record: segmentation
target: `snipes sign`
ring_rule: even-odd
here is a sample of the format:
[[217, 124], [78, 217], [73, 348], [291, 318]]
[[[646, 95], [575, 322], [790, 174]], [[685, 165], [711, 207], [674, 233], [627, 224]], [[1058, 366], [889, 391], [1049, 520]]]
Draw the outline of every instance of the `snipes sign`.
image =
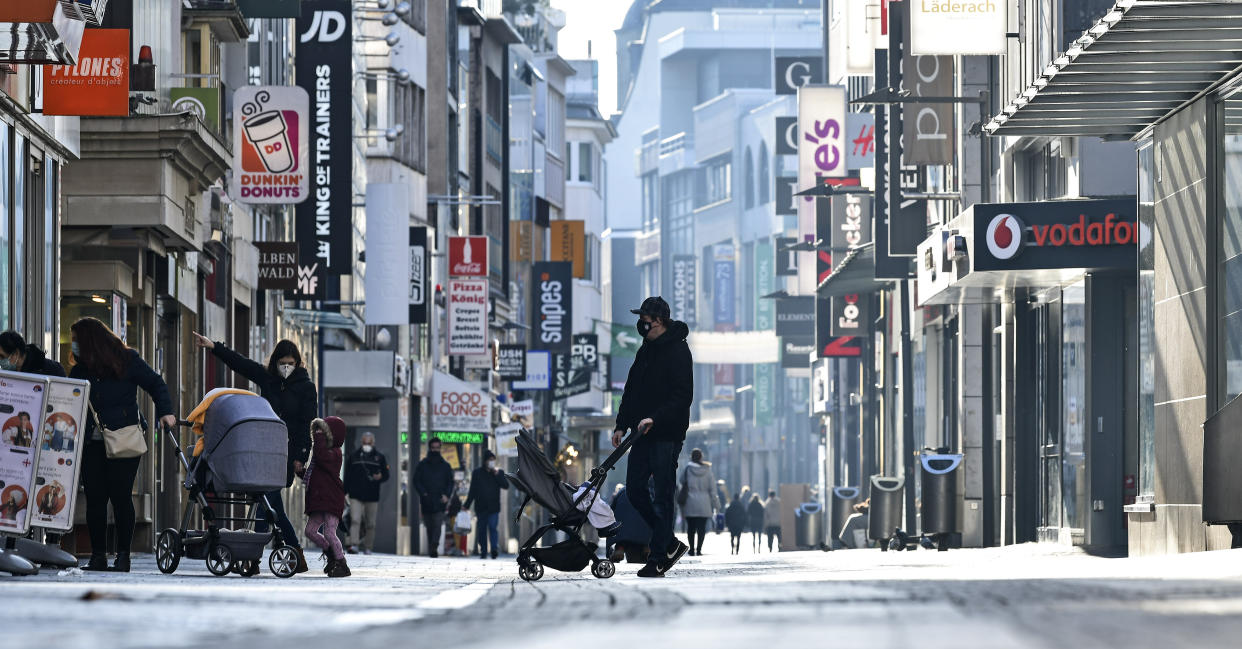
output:
[[1135, 247], [1142, 235], [1136, 217], [1135, 199], [1050, 201], [1036, 203], [980, 204], [973, 207], [974, 245], [974, 270], [1056, 269], [1061, 268], [1133, 268], [1136, 252]]

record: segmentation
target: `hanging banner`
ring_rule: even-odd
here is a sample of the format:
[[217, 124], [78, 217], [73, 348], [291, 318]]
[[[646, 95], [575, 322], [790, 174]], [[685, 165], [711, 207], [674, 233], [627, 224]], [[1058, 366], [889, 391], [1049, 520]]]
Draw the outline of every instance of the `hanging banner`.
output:
[[847, 127], [848, 151], [846, 161], [847, 169], [852, 173], [864, 168], [874, 168], [875, 162], [875, 115], [869, 112], [865, 113], [852, 113], [847, 116]]
[[236, 4], [246, 18], [298, 18], [301, 14], [301, 0], [238, 0]]
[[830, 335], [835, 336], [857, 336], [870, 334], [871, 330], [870, 300], [870, 294], [852, 294], [843, 296], [831, 298], [831, 312]]
[[815, 350], [814, 338], [793, 337], [793, 338], [781, 338], [781, 367], [787, 369], [804, 369], [810, 367], [810, 356]]
[[524, 345], [518, 344], [500, 344], [498, 354], [498, 375], [503, 380], [524, 380], [526, 376], [526, 349]]
[[797, 155], [797, 149], [798, 145], [797, 120], [796, 116], [775, 117], [775, 153], [778, 155]]
[[571, 262], [573, 266], [573, 278], [586, 278], [585, 239], [585, 222], [581, 220], [560, 220], [550, 222], [549, 227], [550, 241], [549, 260]]
[[84, 446], [82, 435], [85, 431], [90, 385], [88, 381], [48, 376], [46, 417], [42, 423], [39, 460], [36, 475], [32, 526], [50, 530], [67, 531], [72, 529], [81, 467], [80, 460]]
[[32, 524], [32, 502], [36, 489], [36, 472], [40, 459], [43, 415], [49, 385], [44, 377], [12, 372], [0, 372], [0, 486], [0, 531], [23, 536]]
[[495, 452], [498, 457], [509, 457], [518, 455], [517, 444], [516, 440], [522, 429], [522, 425], [517, 423], [512, 423], [499, 426], [495, 429], [495, 442], [496, 448]]
[[[954, 117], [954, 103], [906, 103], [902, 105], [903, 123], [903, 165], [951, 165], [955, 162], [956, 124]], [[913, 26], [907, 23], [902, 50], [902, 64], [903, 88], [909, 92], [911, 97], [949, 97], [955, 95], [955, 69], [953, 56], [918, 55], [912, 52]]]
[[448, 259], [449, 275], [456, 277], [487, 277], [489, 272], [488, 255], [489, 244], [486, 236], [451, 236], [448, 242], [449, 246]]
[[488, 280], [460, 279], [449, 279], [447, 285], [448, 355], [473, 355], [490, 354], [488, 343], [488, 303], [489, 289]]
[[712, 283], [714, 308], [713, 306], [715, 331], [732, 331], [735, 327], [735, 299], [736, 295], [735, 278], [734, 246], [730, 244], [716, 244], [713, 249], [714, 263], [714, 274]]
[[43, 114], [48, 115], [77, 116], [129, 116], [130, 31], [126, 29], [93, 29], [83, 31], [76, 65], [44, 65], [42, 74]]
[[492, 432], [491, 411], [492, 403], [490, 395], [473, 385], [448, 374], [436, 371], [432, 380], [430, 422], [431, 431], [436, 434], [447, 432], [464, 432], [487, 433]]
[[294, 242], [253, 242], [259, 254], [258, 273], [258, 290], [291, 290], [296, 288], [297, 282], [297, 264], [298, 244]]
[[243, 86], [234, 93], [233, 102], [235, 113], [233, 132], [233, 183], [231, 194], [235, 201], [250, 204], [294, 204], [306, 201], [310, 185], [309, 98], [306, 89], [296, 86]]
[[796, 253], [787, 249], [788, 247], [796, 244], [799, 239], [792, 237], [777, 237], [775, 249], [775, 273], [777, 277], [797, 276], [797, 268]]
[[590, 369], [575, 366], [574, 358], [570, 355], [557, 353], [552, 355], [554, 364], [553, 373], [552, 400], [562, 400], [590, 391]]
[[798, 178], [800, 188], [804, 190], [822, 183], [825, 178], [839, 178], [847, 175], [845, 130], [847, 113], [846, 88], [839, 86], [800, 87], [798, 94]]
[[775, 95], [794, 95], [804, 86], [821, 84], [825, 82], [823, 60], [822, 56], [800, 56], [796, 57], [775, 57], [774, 64]]
[[573, 300], [572, 265], [568, 262], [536, 262], [532, 267], [532, 299], [531, 303], [532, 323], [532, 349], [569, 353], [571, 345], [572, 311]]
[[[408, 240], [409, 220], [409, 193], [407, 185], [395, 183], [368, 183], [366, 189], [366, 232], [365, 317], [367, 325], [407, 325], [409, 318], [409, 295], [411, 260]], [[486, 282], [484, 282], [483, 305], [484, 313], [486, 308]]]
[[529, 262], [533, 260], [534, 224], [530, 221], [510, 221], [510, 261]]
[[775, 324], [776, 299], [763, 299], [763, 297], [775, 291], [775, 276], [773, 246], [772, 239], [764, 238], [756, 242], [754, 250], [755, 290], [756, 296], [755, 305], [755, 330], [768, 330], [774, 328]]
[[776, 309], [775, 332], [778, 337], [788, 337], [809, 338], [814, 335], [815, 327], [815, 296], [792, 296], [776, 300]]
[[571, 350], [572, 367], [584, 369], [588, 375], [595, 373], [599, 368], [598, 335], [593, 334], [574, 334]]
[[832, 251], [844, 253], [871, 242], [872, 238], [872, 197], [868, 194], [847, 194], [830, 197], [830, 239]]
[[794, 176], [782, 177], [775, 177], [775, 209], [777, 215], [795, 215], [798, 211], [798, 204], [802, 199], [794, 195], [801, 190], [798, 188], [798, 179]]
[[[754, 386], [754, 421], [757, 426], [762, 427], [770, 426], [774, 423], [776, 371], [775, 366], [769, 363], [755, 365], [753, 382]], [[808, 352], [812, 351], [813, 347]]]
[[[892, 127], [896, 118], [893, 113], [897, 105], [875, 105], [876, 114], [875, 195], [873, 233], [875, 256], [875, 275], [877, 279], [905, 279], [911, 276], [908, 258], [891, 256], [889, 252], [889, 236], [893, 207], [893, 196], [890, 190], [891, 184], [900, 182], [893, 170], [900, 169], [899, 156], [895, 166], [891, 150], [894, 144], [900, 148], [900, 133], [894, 141]], [[876, 50], [876, 87], [889, 87], [889, 52], [885, 50]]]
[[1009, 3], [992, 0], [971, 1], [953, 0], [919, 0], [895, 3], [890, 12], [890, 18], [904, 5], [909, 6], [905, 11], [913, 37], [911, 41], [913, 53], [921, 55], [997, 55], [1006, 53], [1007, 33], [1007, 16], [1006, 9]]
[[527, 351], [526, 362], [526, 378], [521, 381], [514, 381], [510, 384], [513, 390], [549, 390], [551, 383], [551, 365], [550, 352], [544, 351]]
[[411, 226], [409, 230], [409, 275], [408, 320], [409, 324], [424, 324], [428, 322], [429, 314], [428, 302], [430, 269], [429, 267], [430, 257], [427, 240], [427, 226]]
[[304, 0], [301, 16], [297, 18], [296, 83], [314, 98], [312, 104], [313, 124], [307, 124], [313, 131], [308, 148], [314, 150], [314, 165], [307, 168], [309, 185], [307, 196], [314, 199], [300, 202], [295, 210], [296, 238], [300, 245], [298, 289], [289, 296], [295, 299], [325, 299], [327, 279], [353, 273], [353, 155], [354, 151], [352, 109], [353, 71], [352, 4], [351, 0]]
[[530, 399], [515, 401], [510, 406], [510, 410], [512, 415], [524, 421], [532, 421], [534, 413], [534, 401]]
[[846, 336], [840, 337], [832, 335], [831, 330], [832, 308], [832, 299], [822, 297], [816, 299], [816, 323], [815, 350], [819, 358], [840, 357], [860, 357], [862, 352], [861, 337]]
[[671, 315], [675, 319], [684, 321], [692, 329], [696, 326], [696, 310], [697, 286], [696, 279], [697, 257], [690, 255], [674, 255], [672, 262], [672, 289]]

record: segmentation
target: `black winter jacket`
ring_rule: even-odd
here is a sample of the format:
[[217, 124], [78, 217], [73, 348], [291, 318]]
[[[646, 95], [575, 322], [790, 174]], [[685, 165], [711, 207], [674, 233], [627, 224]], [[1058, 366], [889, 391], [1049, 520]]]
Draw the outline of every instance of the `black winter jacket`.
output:
[[693, 359], [686, 340], [689, 332], [686, 324], [679, 321], [672, 321], [666, 332], [654, 341], [644, 340], [629, 372], [616, 421], [616, 430], [635, 429], [644, 418], [652, 418], [655, 423], [644, 439], [683, 442], [686, 437], [694, 391], [693, 382]]
[[452, 497], [454, 490], [454, 470], [440, 454], [429, 454], [417, 464], [413, 478], [414, 486], [420, 497], [420, 510], [422, 514], [445, 512], [446, 504], [440, 497]]
[[500, 489], [508, 489], [509, 483], [502, 470], [497, 470], [494, 474], [485, 467], [475, 468], [472, 473], [469, 491], [465, 506], [469, 508], [474, 505], [476, 514], [481, 516], [500, 512]]
[[[344, 485], [347, 496], [365, 502], [378, 502], [380, 498], [380, 485], [388, 480], [390, 476], [390, 471], [388, 462], [384, 455], [378, 451], [372, 450], [369, 454], [359, 448], [350, 455], [346, 464]], [[373, 480], [371, 476], [378, 473], [382, 476], [379, 480]]]
[[239, 354], [217, 341], [212, 350], [213, 354], [227, 366], [255, 384], [259, 392], [271, 405], [274, 411], [286, 425], [288, 433], [288, 461], [286, 486], [291, 485], [294, 477], [294, 462], [299, 461], [305, 464], [309, 459], [311, 445], [310, 434], [310, 423], [317, 415], [318, 409], [316, 388], [304, 367], [296, 367], [287, 379], [269, 373], [265, 366]]
[[64, 367], [59, 363], [46, 357], [45, 353], [36, 346], [27, 344], [24, 351], [25, 357], [22, 366], [19, 371], [25, 373], [58, 377], [66, 377]]
[[748, 523], [748, 515], [746, 505], [742, 503], [739, 499], [734, 499], [725, 510], [726, 526], [731, 534], [740, 534], [744, 532]]
[[[155, 404], [157, 418], [173, 413], [169, 390], [163, 378], [141, 359], [137, 351], [130, 349], [129, 361], [123, 376], [119, 378], [105, 377], [90, 371], [82, 364], [73, 365], [69, 378], [88, 380], [91, 385], [89, 402], [106, 428], [114, 430], [140, 423], [140, 412], [137, 400], [137, 391], [140, 387], [150, 395]], [[102, 440], [96, 437], [94, 416], [87, 415], [86, 441]]]

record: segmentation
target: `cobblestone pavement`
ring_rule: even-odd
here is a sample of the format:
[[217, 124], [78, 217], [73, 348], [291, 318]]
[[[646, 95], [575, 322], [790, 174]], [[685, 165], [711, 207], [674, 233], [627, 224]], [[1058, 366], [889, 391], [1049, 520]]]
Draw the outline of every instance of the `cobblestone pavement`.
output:
[[1060, 546], [1029, 545], [982, 550], [896, 552], [860, 551], [777, 553], [729, 555], [725, 537], [710, 537], [707, 557], [686, 557], [666, 579], [642, 580], [633, 575], [638, 566], [623, 565], [610, 580], [550, 571], [536, 584], [518, 581], [513, 560], [437, 559], [383, 556], [350, 557], [355, 577], [332, 581], [316, 573], [280, 581], [266, 572], [253, 578], [210, 576], [200, 562], [184, 563], [174, 576], [159, 575], [150, 556], [139, 556], [133, 573], [60, 575], [52, 571], [28, 578], [0, 577], [1, 618], [23, 622], [3, 629], [5, 647], [224, 647], [348, 649], [445, 646], [527, 648], [566, 646], [633, 649], [646, 645], [665, 647], [760, 647], [777, 639], [783, 647], [979, 648], [1092, 647], [1238, 647], [1242, 633], [1242, 551], [1136, 559], [1095, 558]]

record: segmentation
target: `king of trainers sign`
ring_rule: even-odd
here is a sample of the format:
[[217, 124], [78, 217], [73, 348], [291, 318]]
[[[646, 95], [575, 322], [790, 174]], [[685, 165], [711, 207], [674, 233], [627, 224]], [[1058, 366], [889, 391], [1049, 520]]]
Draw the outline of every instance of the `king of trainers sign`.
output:
[[966, 222], [973, 225], [973, 269], [977, 271], [1062, 269], [1067, 268], [1133, 268], [1136, 261], [1136, 245], [1151, 234], [1140, 228], [1136, 218], [1137, 204], [1134, 198], [1122, 199], [1050, 201], [1032, 203], [980, 204], [973, 206], [973, 217]]

